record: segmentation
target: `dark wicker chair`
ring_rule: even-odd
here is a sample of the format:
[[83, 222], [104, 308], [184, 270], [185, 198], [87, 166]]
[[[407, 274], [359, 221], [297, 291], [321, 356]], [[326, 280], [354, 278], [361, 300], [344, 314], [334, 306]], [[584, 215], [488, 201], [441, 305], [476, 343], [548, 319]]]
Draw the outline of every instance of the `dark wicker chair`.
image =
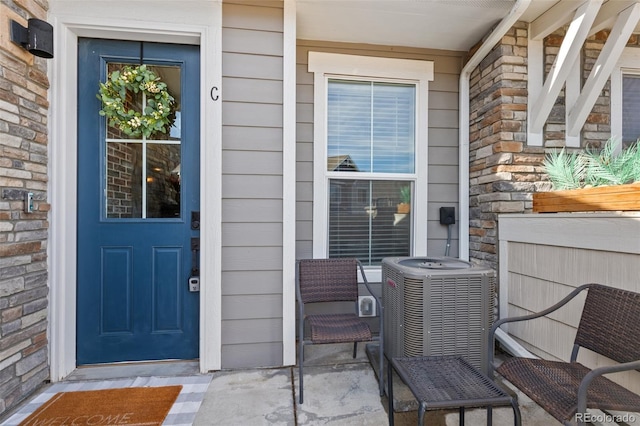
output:
[[[588, 416], [586, 408], [630, 412], [640, 411], [640, 396], [602, 376], [610, 373], [640, 369], [640, 294], [597, 284], [586, 284], [577, 288], [558, 303], [538, 313], [517, 317], [501, 319], [494, 324], [489, 335], [489, 372], [493, 371], [493, 351], [495, 330], [504, 323], [528, 320], [546, 315], [558, 309], [584, 290], [588, 291], [569, 363], [565, 362], [515, 357], [508, 359], [495, 370], [527, 395], [555, 418], [566, 425], [577, 423], [582, 425]], [[590, 369], [576, 361], [580, 346], [615, 360], [618, 364]]]
[[[383, 310], [379, 298], [372, 293], [361, 263], [357, 259], [343, 258], [334, 258], [330, 259], [305, 259], [298, 262], [296, 282], [296, 291], [299, 309], [299, 349], [298, 354], [299, 376], [299, 403], [303, 404], [303, 374], [304, 346], [308, 344], [322, 344], [354, 342], [353, 357], [356, 357], [357, 343], [378, 340], [380, 345], [379, 352], [379, 388], [381, 397], [383, 393], [383, 376], [382, 372], [383, 350]], [[367, 289], [375, 299], [379, 314], [380, 330], [380, 337], [374, 337], [368, 324], [358, 316], [358, 270], [362, 276]], [[329, 313], [306, 315], [305, 310], [305, 305], [320, 302], [354, 302], [355, 313]], [[305, 322], [310, 326], [310, 336], [305, 338]]]

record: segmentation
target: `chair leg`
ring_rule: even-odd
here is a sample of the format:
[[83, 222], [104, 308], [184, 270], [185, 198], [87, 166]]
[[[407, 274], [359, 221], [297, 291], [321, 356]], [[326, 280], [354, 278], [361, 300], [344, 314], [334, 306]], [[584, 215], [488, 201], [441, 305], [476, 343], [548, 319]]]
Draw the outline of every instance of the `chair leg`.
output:
[[303, 375], [304, 353], [304, 335], [305, 327], [304, 329], [305, 322], [304, 305], [300, 304], [302, 307], [299, 314], [300, 315], [298, 323], [298, 342], [299, 346], [298, 351], [299, 381], [299, 404], [303, 404]]
[[418, 425], [423, 426], [424, 424], [425, 413], [426, 411], [426, 407], [424, 403], [420, 403], [419, 405], [418, 418]]
[[511, 404], [513, 408], [514, 414], [514, 425], [517, 426], [521, 426], [521, 412], [520, 412], [517, 400], [514, 398], [512, 398]]
[[382, 342], [381, 341], [379, 348], [379, 393], [381, 397], [384, 396], [384, 365], [383, 361], [384, 357], [383, 352]]
[[354, 342], [353, 357], [355, 359], [357, 355], [357, 346], [358, 342]]
[[304, 343], [302, 337], [300, 337], [299, 344], [298, 356], [299, 374], [299, 404], [303, 404], [303, 373], [304, 351]]

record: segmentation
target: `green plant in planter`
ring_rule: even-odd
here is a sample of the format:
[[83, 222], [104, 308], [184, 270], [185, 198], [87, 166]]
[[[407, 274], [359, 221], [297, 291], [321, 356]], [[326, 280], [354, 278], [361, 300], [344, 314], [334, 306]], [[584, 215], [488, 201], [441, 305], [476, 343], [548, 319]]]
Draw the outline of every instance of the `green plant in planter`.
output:
[[551, 182], [554, 190], [574, 189], [589, 187], [626, 184], [640, 181], [640, 146], [638, 142], [632, 144], [615, 156], [616, 149], [620, 142], [610, 138], [599, 151], [589, 149], [579, 152], [568, 152], [564, 149], [548, 153], [543, 164]]
[[411, 189], [410, 185], [409, 185], [402, 187], [400, 190], [400, 201], [401, 203], [410, 204], [411, 202]]
[[397, 212], [403, 214], [410, 213], [411, 193], [411, 185], [405, 185], [400, 190], [400, 202], [397, 206]]

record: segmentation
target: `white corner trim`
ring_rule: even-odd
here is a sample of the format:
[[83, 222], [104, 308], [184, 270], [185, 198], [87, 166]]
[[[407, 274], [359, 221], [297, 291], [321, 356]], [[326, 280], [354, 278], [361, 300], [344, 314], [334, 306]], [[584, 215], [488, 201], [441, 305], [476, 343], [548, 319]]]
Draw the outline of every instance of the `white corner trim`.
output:
[[[77, 169], [77, 114], [67, 112], [77, 110], [77, 53], [78, 37], [102, 37], [193, 44], [201, 43], [201, 88], [220, 87], [221, 75], [221, 3], [213, 2], [212, 26], [167, 25], [161, 30], [156, 22], [98, 17], [82, 17], [51, 14], [50, 19], [54, 26], [56, 53], [50, 68], [51, 93], [50, 124], [50, 173], [49, 188], [51, 207], [51, 225], [48, 251], [50, 274], [50, 374], [52, 382], [60, 381], [76, 368], [76, 287]], [[201, 162], [208, 166], [201, 169], [201, 205], [202, 219], [201, 224], [202, 256], [209, 256], [208, 262], [202, 262], [201, 277], [205, 290], [201, 292], [200, 355], [200, 370], [205, 371], [220, 369], [221, 360], [221, 299], [220, 278], [221, 272], [220, 251], [220, 167], [210, 167], [211, 164], [221, 164], [221, 102], [215, 103], [203, 95], [201, 99], [202, 115], [208, 118], [201, 120]]]
[[296, 326], [295, 303], [295, 287], [296, 195], [296, 87], [296, 2], [292, 0], [284, 0], [283, 72], [283, 243], [283, 314], [283, 366], [296, 365]]
[[[75, 114], [66, 114], [66, 111], [77, 111], [77, 36], [64, 22], [52, 16], [56, 56], [49, 68], [50, 92], [51, 101], [49, 112], [50, 133], [49, 150], [49, 182], [48, 187], [51, 206], [50, 218], [51, 222], [48, 247], [50, 300], [49, 313], [50, 377], [53, 382], [60, 381], [75, 369], [76, 365], [76, 284], [77, 190], [77, 152], [75, 142], [77, 138], [77, 122]], [[69, 148], [69, 141], [74, 141]]]
[[[202, 279], [200, 298], [200, 371], [204, 373], [222, 368], [222, 291], [221, 283], [222, 267], [222, 110], [222, 5], [214, 2], [215, 12], [210, 25], [202, 29], [201, 36], [201, 100], [200, 182], [201, 222], [200, 238], [201, 242], [201, 259], [207, 259], [200, 262]], [[219, 88], [217, 100], [209, 96], [214, 86]]]

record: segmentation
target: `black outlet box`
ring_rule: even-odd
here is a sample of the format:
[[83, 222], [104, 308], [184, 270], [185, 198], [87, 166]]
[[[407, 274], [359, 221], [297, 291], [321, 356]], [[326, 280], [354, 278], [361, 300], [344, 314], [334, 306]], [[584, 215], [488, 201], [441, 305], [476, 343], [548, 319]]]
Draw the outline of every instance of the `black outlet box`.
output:
[[450, 225], [455, 224], [455, 207], [440, 207], [440, 223], [443, 225]]

